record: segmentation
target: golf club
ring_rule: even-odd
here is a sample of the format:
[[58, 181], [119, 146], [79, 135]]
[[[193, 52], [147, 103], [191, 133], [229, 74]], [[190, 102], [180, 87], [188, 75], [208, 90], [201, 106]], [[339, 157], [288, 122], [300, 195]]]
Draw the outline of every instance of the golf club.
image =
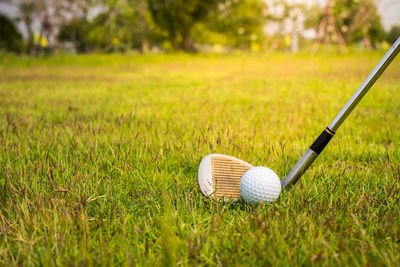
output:
[[[369, 90], [400, 51], [400, 36], [350, 99], [344, 106], [330, 124], [323, 131], [319, 136], [307, 150], [285, 178], [281, 182], [282, 189], [289, 187], [295, 184], [306, 171], [324, 149], [341, 125]], [[229, 156], [221, 154], [209, 154], [202, 159], [199, 166], [198, 175], [198, 180], [201, 191], [206, 196], [210, 195], [218, 199], [240, 199], [240, 194], [239, 186], [241, 178], [245, 172], [253, 167], [252, 165], [239, 159]]]

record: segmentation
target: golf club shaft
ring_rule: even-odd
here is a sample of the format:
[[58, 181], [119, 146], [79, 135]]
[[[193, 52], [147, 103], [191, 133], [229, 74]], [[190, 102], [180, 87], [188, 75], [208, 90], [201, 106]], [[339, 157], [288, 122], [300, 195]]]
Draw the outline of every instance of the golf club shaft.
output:
[[282, 188], [294, 185], [327, 145], [337, 130], [369, 90], [400, 51], [400, 36], [385, 55], [350, 99], [329, 125], [314, 142], [303, 155], [290, 172], [281, 182]]

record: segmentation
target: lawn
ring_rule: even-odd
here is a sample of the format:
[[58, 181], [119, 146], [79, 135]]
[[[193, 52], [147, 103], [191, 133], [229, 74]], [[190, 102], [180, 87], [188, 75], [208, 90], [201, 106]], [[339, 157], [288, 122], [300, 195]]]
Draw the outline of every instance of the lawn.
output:
[[312, 142], [329, 123], [381, 58], [384, 52], [355, 52], [339, 55], [324, 53], [317, 55], [301, 54], [295, 55], [274, 53], [217, 55], [111, 55], [59, 56], [32, 59], [0, 55], [0, 265], [185, 265], [230, 266], [347, 265], [392, 266], [400, 263], [400, 58], [396, 59], [339, 130], [329, 145], [294, 188], [283, 192], [276, 203], [251, 206], [241, 201], [234, 203], [223, 203], [202, 196], [197, 183], [197, 167], [202, 157], [210, 153], [224, 153], [240, 158], [252, 164], [271, 167], [282, 179]]

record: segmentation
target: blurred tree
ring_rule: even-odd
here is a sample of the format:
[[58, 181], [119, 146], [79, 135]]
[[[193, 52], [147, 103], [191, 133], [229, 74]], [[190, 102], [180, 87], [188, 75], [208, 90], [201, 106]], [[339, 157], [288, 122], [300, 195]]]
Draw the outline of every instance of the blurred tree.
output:
[[146, 53], [150, 49], [150, 45], [155, 41], [160, 41], [160, 33], [157, 29], [155, 25], [152, 17], [148, 7], [148, 0], [127, 0], [128, 5], [133, 11], [135, 18], [135, 26], [131, 28], [136, 43], [140, 43], [140, 47], [142, 52]]
[[87, 52], [91, 49], [88, 44], [87, 37], [89, 31], [90, 24], [83, 18], [78, 19], [74, 19], [70, 22], [64, 24], [60, 26], [57, 38], [62, 42], [71, 42], [77, 51], [77, 52], [82, 53]]
[[392, 26], [390, 30], [387, 35], [387, 41], [391, 44], [393, 44], [400, 36], [400, 26]]
[[[98, 6], [102, 0], [16, 0], [0, 0], [8, 5], [12, 6], [19, 11], [14, 15], [26, 33], [26, 37], [28, 45], [28, 50], [32, 55], [43, 49], [47, 50], [57, 46], [57, 31], [62, 26], [77, 20], [82, 21], [89, 16], [90, 10], [94, 5]], [[73, 25], [69, 25], [71, 28]]]
[[338, 29], [333, 12], [332, 6], [332, 2], [328, 1], [321, 15], [320, 21], [318, 26], [316, 39], [313, 47], [313, 51], [316, 51], [323, 40], [327, 44], [332, 44], [330, 43], [338, 44], [341, 46], [345, 46], [345, 42], [341, 33]]
[[264, 1], [256, 0], [230, 0], [219, 3], [217, 9], [212, 12], [211, 15], [205, 24], [207, 28], [226, 36], [226, 40], [228, 45], [245, 50], [249, 49], [256, 50], [260, 50], [264, 39], [264, 28], [266, 21], [266, 6]]
[[107, 0], [65, 0], [69, 4], [68, 8], [69, 12], [67, 14], [65, 22], [60, 26], [57, 37], [60, 42], [71, 42], [79, 53], [86, 52], [96, 49], [103, 48], [109, 44], [111, 44], [111, 39], [112, 39], [106, 31], [108, 25], [103, 24], [108, 22], [112, 16], [120, 13], [116, 12], [111, 12], [118, 1], [114, 0], [113, 1]]
[[[147, 4], [146, 0], [93, 0], [89, 5], [81, 4], [80, 6], [82, 11], [80, 16], [61, 27], [58, 38], [62, 41], [71, 41], [76, 42], [77, 51], [82, 52], [94, 49], [98, 49], [107, 52], [119, 52], [127, 50], [131, 48], [136, 48], [146, 52], [147, 51], [154, 32], [151, 23], [151, 18], [147, 8]], [[96, 10], [94, 18], [89, 18], [90, 9]]]
[[90, 22], [90, 27], [87, 36], [88, 43], [95, 47], [99, 48], [106, 52], [123, 51], [132, 48], [138, 49], [144, 52], [147, 52], [154, 40], [157, 40], [158, 35], [149, 11], [146, 0], [117, 0], [111, 1], [103, 0], [102, 5], [104, 10]]
[[102, 13], [95, 17], [91, 22], [89, 31], [87, 35], [87, 39], [89, 44], [94, 47], [100, 49], [105, 52], [124, 52], [135, 45], [131, 42], [134, 40], [133, 33], [130, 29], [135, 26], [135, 18], [132, 11], [124, 9], [120, 5], [111, 7], [108, 11]]
[[13, 22], [8, 18], [0, 13], [0, 49], [4, 49], [8, 51], [17, 52], [17, 53], [22, 52], [23, 48], [22, 36], [15, 26]]
[[332, 4], [337, 26], [347, 44], [356, 42], [368, 38], [373, 44], [384, 40], [385, 36], [385, 32], [382, 25], [380, 16], [378, 14], [376, 4], [374, 0], [332, 0]]
[[[17, 8], [18, 12], [15, 16], [18, 21], [27, 32], [28, 50], [32, 55], [42, 49], [41, 44], [46, 43], [46, 46], [53, 47], [57, 45], [56, 33], [59, 26], [63, 24], [77, 13], [76, 7], [81, 3], [93, 1], [91, 0], [86, 1], [84, 0], [17, 0], [19, 1], [11, 0], [1, 0], [4, 2]], [[47, 40], [44, 42], [35, 42], [35, 40]]]
[[[30, 53], [36, 54], [41, 48], [41, 42], [35, 42], [35, 39], [42, 40], [46, 39], [46, 43], [52, 47], [56, 45], [56, 27], [63, 22], [63, 11], [65, 10], [65, 6], [68, 0], [20, 0], [18, 3], [20, 12], [19, 17], [20, 20], [24, 25], [28, 33], [28, 44]], [[35, 23], [39, 24], [39, 33], [36, 32], [36, 39], [35, 36]]]
[[219, 3], [225, 2], [225, 0], [148, 0], [150, 12], [154, 21], [171, 43], [175, 48], [190, 51], [194, 51], [194, 45], [192, 33], [193, 28], [197, 23], [205, 21], [209, 16], [211, 11], [215, 10], [218, 6]]
[[33, 1], [23, 1], [19, 3], [19, 7], [20, 13], [18, 19], [21, 21], [25, 28], [28, 34], [28, 51], [32, 54], [36, 53], [35, 52], [34, 41], [34, 25], [33, 23], [39, 12], [39, 11], [43, 9], [38, 7], [44, 2], [39, 1], [36, 3]]

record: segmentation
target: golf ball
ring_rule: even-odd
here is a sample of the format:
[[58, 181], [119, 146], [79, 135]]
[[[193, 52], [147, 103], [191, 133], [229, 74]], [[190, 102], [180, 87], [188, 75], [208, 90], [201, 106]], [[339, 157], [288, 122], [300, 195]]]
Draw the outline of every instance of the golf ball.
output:
[[264, 167], [253, 167], [244, 173], [241, 179], [240, 184], [240, 190], [241, 196], [246, 202], [251, 203], [258, 203], [261, 201], [265, 203], [273, 202], [278, 198], [281, 191], [281, 182], [277, 174], [272, 170], [268, 168]]

